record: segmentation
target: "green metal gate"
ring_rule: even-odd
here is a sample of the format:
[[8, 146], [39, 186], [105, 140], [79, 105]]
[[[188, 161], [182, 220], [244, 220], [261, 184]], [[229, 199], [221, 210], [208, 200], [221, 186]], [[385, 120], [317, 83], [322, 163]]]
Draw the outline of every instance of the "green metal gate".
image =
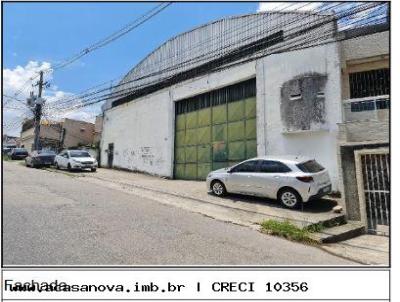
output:
[[175, 151], [174, 176], [178, 179], [204, 180], [210, 171], [229, 166], [249, 158], [255, 157], [257, 153], [256, 138], [256, 85], [255, 78], [247, 81], [183, 100], [176, 103]]

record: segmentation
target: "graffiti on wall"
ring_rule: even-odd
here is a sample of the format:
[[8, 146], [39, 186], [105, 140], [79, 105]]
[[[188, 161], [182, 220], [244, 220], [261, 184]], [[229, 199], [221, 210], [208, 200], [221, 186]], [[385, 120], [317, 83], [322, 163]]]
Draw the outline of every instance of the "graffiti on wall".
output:
[[140, 171], [143, 166], [155, 166], [153, 167], [161, 166], [165, 161], [157, 148], [151, 147], [145, 146], [147, 147], [130, 148], [126, 148], [122, 150], [121, 154], [120, 163], [124, 163], [120, 166], [135, 171]]

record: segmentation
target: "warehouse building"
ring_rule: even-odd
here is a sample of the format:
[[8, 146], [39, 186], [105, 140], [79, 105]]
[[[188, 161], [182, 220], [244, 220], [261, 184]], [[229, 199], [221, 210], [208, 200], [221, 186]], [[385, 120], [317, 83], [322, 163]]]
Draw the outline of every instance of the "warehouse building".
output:
[[[329, 40], [333, 40], [336, 32], [336, 24], [333, 16], [299, 12], [253, 14], [219, 20], [194, 29], [171, 39], [158, 48], [129, 72], [114, 93], [119, 96], [105, 104], [102, 140], [102, 165], [121, 168], [174, 178], [187, 179], [204, 179], [209, 171], [230, 165], [250, 157], [267, 154], [300, 154], [316, 157], [332, 171], [332, 176], [337, 184], [336, 143], [337, 123], [341, 121], [340, 96], [340, 72], [338, 46], [334, 43], [266, 56], [266, 52], [275, 52], [304, 47], [304, 41], [308, 40], [308, 47], [322, 32], [330, 35]], [[312, 89], [303, 97], [306, 107], [302, 107], [295, 97], [306, 86]], [[315, 111], [314, 102], [319, 103]], [[124, 91], [129, 89], [129, 94], [125, 95]]]
[[[358, 64], [363, 64], [359, 70], [384, 68], [376, 74], [387, 77], [388, 29], [385, 24], [354, 32], [338, 32], [335, 18], [330, 15], [305, 12], [269, 12], [222, 19], [199, 27], [170, 39], [149, 55], [130, 71], [114, 90], [114, 98], [105, 103], [101, 147], [101, 164], [105, 166], [143, 172], [168, 178], [202, 180], [212, 170], [232, 165], [247, 158], [266, 155], [300, 155], [314, 158], [328, 168], [333, 185], [333, 189], [342, 193], [354, 174], [348, 175], [342, 167], [342, 163], [355, 158], [342, 158], [341, 151], [345, 146], [345, 127], [353, 126], [345, 120], [352, 112], [346, 109], [350, 101], [348, 82]], [[360, 206], [345, 205], [355, 220], [360, 220]], [[354, 198], [348, 202], [359, 203], [354, 191], [346, 190], [345, 195]], [[358, 47], [360, 37], [365, 37], [362, 47]], [[370, 49], [369, 53], [362, 54], [363, 48]], [[353, 109], [358, 106], [354, 99]], [[382, 127], [388, 126], [387, 120]]]

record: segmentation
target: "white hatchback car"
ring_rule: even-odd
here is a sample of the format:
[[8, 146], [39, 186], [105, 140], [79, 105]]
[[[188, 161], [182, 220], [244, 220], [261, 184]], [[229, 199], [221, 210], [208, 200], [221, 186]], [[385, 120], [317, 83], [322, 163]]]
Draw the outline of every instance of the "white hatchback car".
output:
[[331, 183], [328, 171], [313, 159], [309, 158], [294, 156], [267, 156], [247, 160], [229, 168], [225, 168], [210, 172], [207, 177], [207, 189], [218, 196], [223, 196], [228, 192], [265, 197], [279, 200], [286, 208], [297, 208], [302, 202], [321, 197], [331, 192]]
[[56, 156], [54, 160], [54, 164], [57, 169], [65, 168], [71, 170], [78, 169], [76, 170], [90, 169], [93, 173], [98, 166], [97, 160], [90, 155], [87, 151], [83, 150], [65, 150]]

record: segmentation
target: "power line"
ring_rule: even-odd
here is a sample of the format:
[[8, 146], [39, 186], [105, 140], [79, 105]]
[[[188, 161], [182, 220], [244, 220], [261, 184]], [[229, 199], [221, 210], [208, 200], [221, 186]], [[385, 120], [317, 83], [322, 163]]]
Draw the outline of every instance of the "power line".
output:
[[[227, 48], [233, 45], [235, 45], [236, 42], [230, 44], [226, 45], [225, 45], [221, 48], [217, 49], [212, 52], [209, 52], [208, 56], [200, 55], [202, 56], [195, 57], [190, 59], [171, 66], [165, 69], [157, 71], [156, 72], [145, 75], [139, 78], [136, 78], [130, 81], [122, 82], [120, 84], [116, 85], [113, 87], [114, 89], [120, 86], [123, 86], [136, 81], [152, 76], [157, 75], [163, 72], [166, 72], [186, 64], [199, 61], [198, 58], [205, 60], [216, 56], [212, 54]], [[79, 95], [72, 98], [66, 100], [66, 102], [73, 100], [75, 100], [95, 94], [99, 93], [103, 91], [109, 90], [107, 87], [106, 89], [100, 90], [96, 92], [88, 94], [89, 95]], [[191, 51], [191, 50], [204, 44], [205, 44], [203, 40], [201, 44], [194, 45], [196, 46], [194, 47], [188, 48], [185, 52]], [[238, 34], [232, 30], [236, 29], [234, 28], [226, 32], [233, 32], [233, 34]], [[274, 28], [269, 28], [268, 31], [273, 31]], [[62, 103], [63, 99], [61, 99], [58, 103]], [[156, 63], [155, 61], [154, 65], [158, 65], [157, 61]], [[248, 27], [245, 31], [249, 31]], [[213, 39], [218, 39], [214, 37]], [[276, 26], [279, 27], [279, 24]], [[254, 37], [250, 37], [248, 38], [252, 38]], [[286, 6], [285, 9], [287, 8]]]
[[153, 8], [132, 22], [126, 25], [117, 31], [106, 37], [81, 50], [81, 51], [74, 55], [70, 58], [65, 60], [61, 63], [54, 66], [46, 70], [42, 70], [45, 72], [57, 70], [67, 66], [71, 64], [79, 59], [84, 56], [116, 40], [130, 32], [158, 14], [172, 4], [171, 1], [167, 3], [162, 3]]
[[[158, 14], [173, 3], [169, 2], [167, 3], [162, 3], [151, 9], [147, 12], [132, 22], [126, 25], [117, 31], [106, 37], [85, 48], [70, 58], [65, 60], [61, 63], [49, 68], [41, 70], [46, 73], [56, 70], [60, 69], [69, 65], [91, 52], [105, 46], [110, 43], [116, 40], [130, 32]], [[17, 96], [27, 89], [30, 86], [31, 82], [39, 77], [39, 73], [33, 77], [27, 80], [21, 87], [13, 96]]]
[[[318, 35], [312, 40], [307, 42], [316, 42], [312, 44], [306, 42], [302, 42], [296, 45], [294, 45], [295, 47], [284, 49], [277, 51], [269, 53], [268, 55], [291, 51], [308, 48], [312, 47], [336, 42], [336, 41], [327, 39], [333, 34], [330, 32], [324, 35]], [[124, 92], [117, 94], [112, 94], [104, 96], [100, 96], [100, 98], [89, 100], [85, 103], [79, 105], [75, 105], [75, 110], [76, 109], [88, 106], [107, 100], [118, 97], [122, 97], [130, 95], [133, 92], [129, 91], [125, 93]], [[266, 56], [266, 54], [261, 54], [256, 57], [253, 57], [244, 61], [241, 61], [237, 63], [231, 64], [228, 66], [223, 66], [217, 69], [212, 70], [214, 71], [221, 70], [238, 64], [242, 64]], [[74, 108], [70, 108], [66, 110], [72, 111]], [[320, 40], [326, 41], [321, 43]]]
[[[87, 106], [89, 106], [102, 101], [111, 99], [113, 98], [126, 96], [132, 93], [133, 90], [142, 88], [147, 85], [140, 85], [132, 88], [123, 89], [119, 91], [111, 93], [105, 94], [95, 97], [92, 95], [98, 94], [105, 91], [109, 91], [110, 88], [103, 89], [91, 93], [88, 95], [93, 97], [87, 98], [83, 100], [79, 100], [80, 104], [77, 106], [74, 105], [72, 108], [66, 108], [66, 110], [74, 110], [77, 108], [81, 108]], [[130, 81], [131, 82], [137, 81], [143, 78], [154, 76], [154, 75], [160, 73], [158, 72], [151, 74], [151, 73], [140, 78], [137, 78]], [[126, 83], [121, 83], [112, 87], [113, 88], [123, 86], [129, 83], [129, 82], [124, 82]], [[363, 10], [359, 9], [347, 14], [348, 17], [349, 15], [358, 13]], [[301, 43], [296, 45], [292, 45], [292, 49], [300, 49]], [[177, 66], [171, 66], [167, 69], [161, 70], [161, 72], [167, 71], [171, 68], [175, 68]], [[280, 50], [283, 51], [290, 51], [290, 47]], [[187, 62], [196, 62], [197, 58], [192, 59]], [[325, 36], [329, 37], [332, 33], [330, 32]], [[261, 54], [259, 57], [265, 56], [267, 54]], [[316, 40], [318, 41], [322, 39], [321, 36]], [[365, 10], [372, 9], [372, 7], [364, 9]], [[216, 57], [215, 55], [210, 57], [211, 59]], [[347, 16], [344, 14], [343, 14], [342, 18]], [[295, 41], [295, 39], [292, 39], [291, 42]], [[253, 60], [256, 58], [252, 58], [249, 60]], [[273, 54], [270, 51], [269, 54]], [[277, 50], [274, 52], [277, 53]], [[367, 19], [363, 19], [364, 21]], [[354, 22], [358, 22], [357, 20]]]
[[[363, 11], [369, 10], [373, 8], [379, 4], [375, 4], [375, 6], [371, 5], [362, 6], [358, 8], [352, 10], [348, 10], [345, 14], [341, 14], [340, 18], [344, 18], [344, 17], [359, 13]], [[113, 96], [113, 94], [106, 94], [102, 96], [99, 97], [105, 99], [104, 97], [108, 97], [106, 98], [109, 99]], [[113, 87], [114, 88], [128, 84], [129, 82], [124, 82], [126, 83], [121, 83]], [[104, 91], [109, 89], [105, 89], [89, 94], [92, 95], [97, 94]], [[122, 95], [123, 94], [116, 94], [119, 92], [115, 93], [114, 94], [114, 97], [118, 97]], [[168, 68], [176, 68], [179, 66], [175, 65], [170, 67]], [[131, 82], [137, 81], [141, 79], [142, 78], [138, 79], [133, 79]], [[145, 77], [149, 77], [155, 75], [153, 74], [149, 74]], [[167, 70], [163, 70], [160, 72], [164, 72]], [[191, 59], [192, 63], [195, 60]], [[139, 87], [133, 87], [134, 89]], [[198, 58], [193, 58], [196, 59], [200, 59]], [[125, 91], [127, 90], [129, 89], [125, 89]], [[331, 20], [328, 21], [331, 22]], [[330, 8], [332, 7], [327, 7]], [[122, 92], [124, 91], [123, 89]], [[90, 98], [89, 101], [91, 100]]]
[[[201, 42], [203, 43], [197, 44], [193, 47], [188, 48], [183, 52], [185, 53], [189, 53], [189, 51], [192, 55], [193, 50], [202, 46], [207, 43], [204, 42], [215, 40], [219, 38], [217, 37], [209, 37], [211, 38], [206, 40]], [[227, 35], [230, 32], [235, 34], [235, 28], [233, 28], [223, 34]], [[291, 6], [295, 4], [289, 4], [282, 8], [282, 10], [288, 9]], [[81, 95], [83, 92], [76, 95], [73, 97], [84, 97]], [[65, 100], [69, 100], [71, 98], [65, 98], [67, 99], [63, 99], [59, 100], [60, 102]], [[308, 3], [307, 3], [302, 6], [301, 7], [301, 8], [306, 6], [310, 4]], [[154, 65], [159, 65], [160, 61], [154, 63]], [[171, 56], [166, 59], [174, 57], [174, 55]], [[249, 31], [248, 27], [245, 31]], [[84, 91], [84, 92], [91, 89], [91, 88], [88, 89]], [[164, 64], [166, 61], [167, 60], [163, 60]], [[183, 53], [180, 53], [180, 57], [182, 54]]]

